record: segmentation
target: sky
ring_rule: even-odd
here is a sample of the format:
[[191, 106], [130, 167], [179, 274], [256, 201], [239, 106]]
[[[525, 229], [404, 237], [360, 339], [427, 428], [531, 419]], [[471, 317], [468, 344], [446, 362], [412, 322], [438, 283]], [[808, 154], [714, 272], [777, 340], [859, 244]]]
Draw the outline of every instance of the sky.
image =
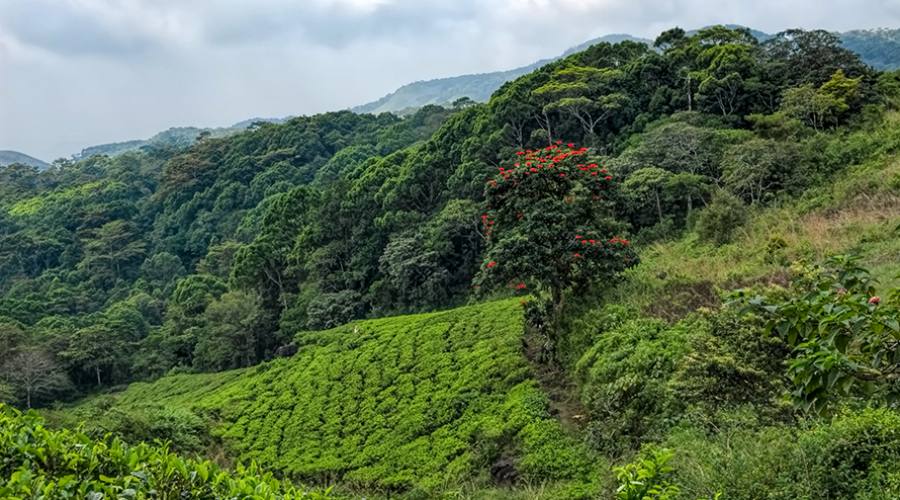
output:
[[225, 126], [253, 117], [280, 117], [344, 109], [371, 101], [411, 81], [513, 68], [562, 53], [567, 48], [604, 34], [625, 33], [651, 38], [674, 25], [688, 29], [719, 23], [736, 23], [771, 32], [794, 27], [840, 30], [900, 26], [900, 0], [0, 0], [0, 149], [17, 150], [45, 160], [69, 156], [90, 145], [147, 137], [173, 126]]

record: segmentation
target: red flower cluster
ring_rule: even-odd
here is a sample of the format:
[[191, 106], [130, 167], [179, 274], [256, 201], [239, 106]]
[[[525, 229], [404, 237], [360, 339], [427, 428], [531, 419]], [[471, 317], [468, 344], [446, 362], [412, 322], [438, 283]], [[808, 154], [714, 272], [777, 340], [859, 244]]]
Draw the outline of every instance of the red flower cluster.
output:
[[[486, 182], [492, 188], [497, 188], [501, 182], [512, 180], [515, 184], [517, 176], [527, 177], [545, 170], [553, 169], [568, 158], [584, 155], [588, 153], [588, 147], [576, 148], [574, 143], [569, 143], [563, 147], [562, 141], [558, 140], [554, 144], [538, 150], [527, 150], [515, 152], [519, 159], [512, 168], [498, 167], [499, 177]], [[606, 169], [602, 169], [597, 163], [578, 164], [578, 169], [586, 175], [589, 173], [595, 177], [609, 173]], [[567, 177], [566, 172], [561, 172], [557, 175], [561, 178]], [[606, 175], [603, 180], [612, 181], [612, 176]]]
[[615, 244], [613, 245], [619, 244], [624, 246], [628, 246], [631, 242], [629, 240], [617, 237], [614, 237], [609, 240], [610, 245], [611, 244]]
[[519, 283], [515, 285], [515, 289], [518, 290], [522, 290], [527, 289], [527, 285], [523, 282], [519, 282]]
[[585, 238], [580, 235], [576, 235], [575, 240], [580, 242], [583, 245], [594, 245], [601, 244], [602, 246], [602, 241], [598, 241], [594, 239], [591, 239]]
[[487, 213], [481, 215], [482, 224], [484, 228], [485, 235], [489, 237], [492, 234], [495, 221], [491, 220]]
[[874, 296], [869, 299], [868, 303], [872, 305], [876, 305], [880, 304], [881, 300], [881, 298], [877, 296]]
[[489, 269], [490, 269], [496, 266], [497, 265], [496, 261], [491, 261], [487, 263], [486, 268]]

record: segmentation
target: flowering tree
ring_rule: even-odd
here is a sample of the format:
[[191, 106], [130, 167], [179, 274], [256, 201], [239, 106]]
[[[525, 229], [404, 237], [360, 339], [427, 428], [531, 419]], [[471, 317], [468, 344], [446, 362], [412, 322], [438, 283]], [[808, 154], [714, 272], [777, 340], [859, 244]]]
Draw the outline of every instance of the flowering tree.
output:
[[545, 149], [520, 151], [511, 166], [500, 168], [495, 176], [487, 181], [485, 196], [487, 207], [482, 219], [488, 246], [483, 266], [476, 280], [476, 285], [488, 288], [507, 286], [520, 291], [527, 291], [543, 299], [549, 299], [554, 321], [562, 309], [566, 292], [603, 283], [638, 261], [627, 240], [616, 236], [617, 223], [609, 217], [609, 197], [615, 185], [613, 178], [602, 166], [589, 160], [587, 148], [576, 148], [574, 144], [564, 145], [558, 141]]

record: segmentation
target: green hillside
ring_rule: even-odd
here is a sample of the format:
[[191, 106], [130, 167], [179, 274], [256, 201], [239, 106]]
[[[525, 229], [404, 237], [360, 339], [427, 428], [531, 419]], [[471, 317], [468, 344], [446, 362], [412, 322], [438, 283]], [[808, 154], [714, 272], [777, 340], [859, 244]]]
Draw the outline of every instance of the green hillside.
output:
[[[437, 79], [407, 84], [375, 101], [352, 108], [355, 113], [377, 113], [386, 112], [403, 113], [430, 104], [449, 106], [457, 99], [467, 97], [477, 102], [486, 102], [494, 92], [504, 84], [556, 59], [549, 59], [536, 62], [530, 65], [510, 70]], [[844, 46], [859, 55], [864, 62], [880, 70], [900, 69], [900, 37], [898, 30], [881, 29], [877, 30], [854, 30], [839, 34]], [[566, 50], [562, 58], [585, 50], [593, 45], [601, 43], [619, 43], [623, 41], [632, 41], [652, 46], [653, 41], [627, 34], [612, 34], [593, 39]], [[771, 39], [773, 35], [756, 30], [750, 31], [761, 43]], [[737, 25], [726, 25], [730, 28], [741, 28]], [[695, 34], [700, 30], [695, 30], [688, 33]]]
[[[672, 28], [656, 38], [657, 50], [633, 41], [596, 44], [506, 83], [484, 104], [423, 108], [408, 116], [332, 113], [261, 125], [231, 136], [69, 162], [47, 171], [0, 169], [0, 402], [40, 409], [54, 426], [80, 425], [99, 443], [109, 431], [129, 443], [166, 440], [177, 453], [210, 459], [229, 469], [253, 459], [279, 477], [353, 496], [401, 498], [833, 499], [891, 499], [899, 497], [900, 295], [900, 73], [873, 70], [828, 31], [786, 32], [761, 43], [751, 31], [717, 26], [694, 33]], [[49, 474], [32, 462], [37, 481]]]
[[337, 481], [342, 487], [371, 491], [410, 491], [433, 492], [463, 484], [492, 485], [492, 464], [507, 462], [523, 481], [535, 484], [565, 482], [589, 492], [607, 471], [550, 416], [546, 396], [541, 392], [522, 353], [524, 327], [519, 300], [506, 300], [444, 312], [357, 322], [332, 330], [298, 335], [300, 350], [295, 356], [243, 370], [203, 375], [172, 375], [151, 383], [135, 383], [122, 392], [95, 398], [75, 410], [68, 418], [87, 421], [89, 428], [114, 428], [126, 419], [109, 415], [138, 413], [163, 409], [188, 410], [208, 422], [210, 438], [221, 442], [231, 456], [242, 461], [255, 461], [294, 479], [325, 484]]

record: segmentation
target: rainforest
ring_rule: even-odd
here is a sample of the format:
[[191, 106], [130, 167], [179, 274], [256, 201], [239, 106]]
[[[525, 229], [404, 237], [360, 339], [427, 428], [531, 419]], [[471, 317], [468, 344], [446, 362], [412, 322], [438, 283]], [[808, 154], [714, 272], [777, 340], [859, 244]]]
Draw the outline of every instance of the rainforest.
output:
[[15, 162], [0, 169], [0, 498], [166, 498], [789, 499], [900, 499], [900, 72], [868, 64], [830, 31], [791, 29], [762, 39], [748, 29], [730, 26], [665, 30], [655, 39], [596, 43], [505, 82], [484, 103], [470, 99], [377, 115], [340, 111], [249, 124], [226, 133], [201, 132], [39, 165]]

